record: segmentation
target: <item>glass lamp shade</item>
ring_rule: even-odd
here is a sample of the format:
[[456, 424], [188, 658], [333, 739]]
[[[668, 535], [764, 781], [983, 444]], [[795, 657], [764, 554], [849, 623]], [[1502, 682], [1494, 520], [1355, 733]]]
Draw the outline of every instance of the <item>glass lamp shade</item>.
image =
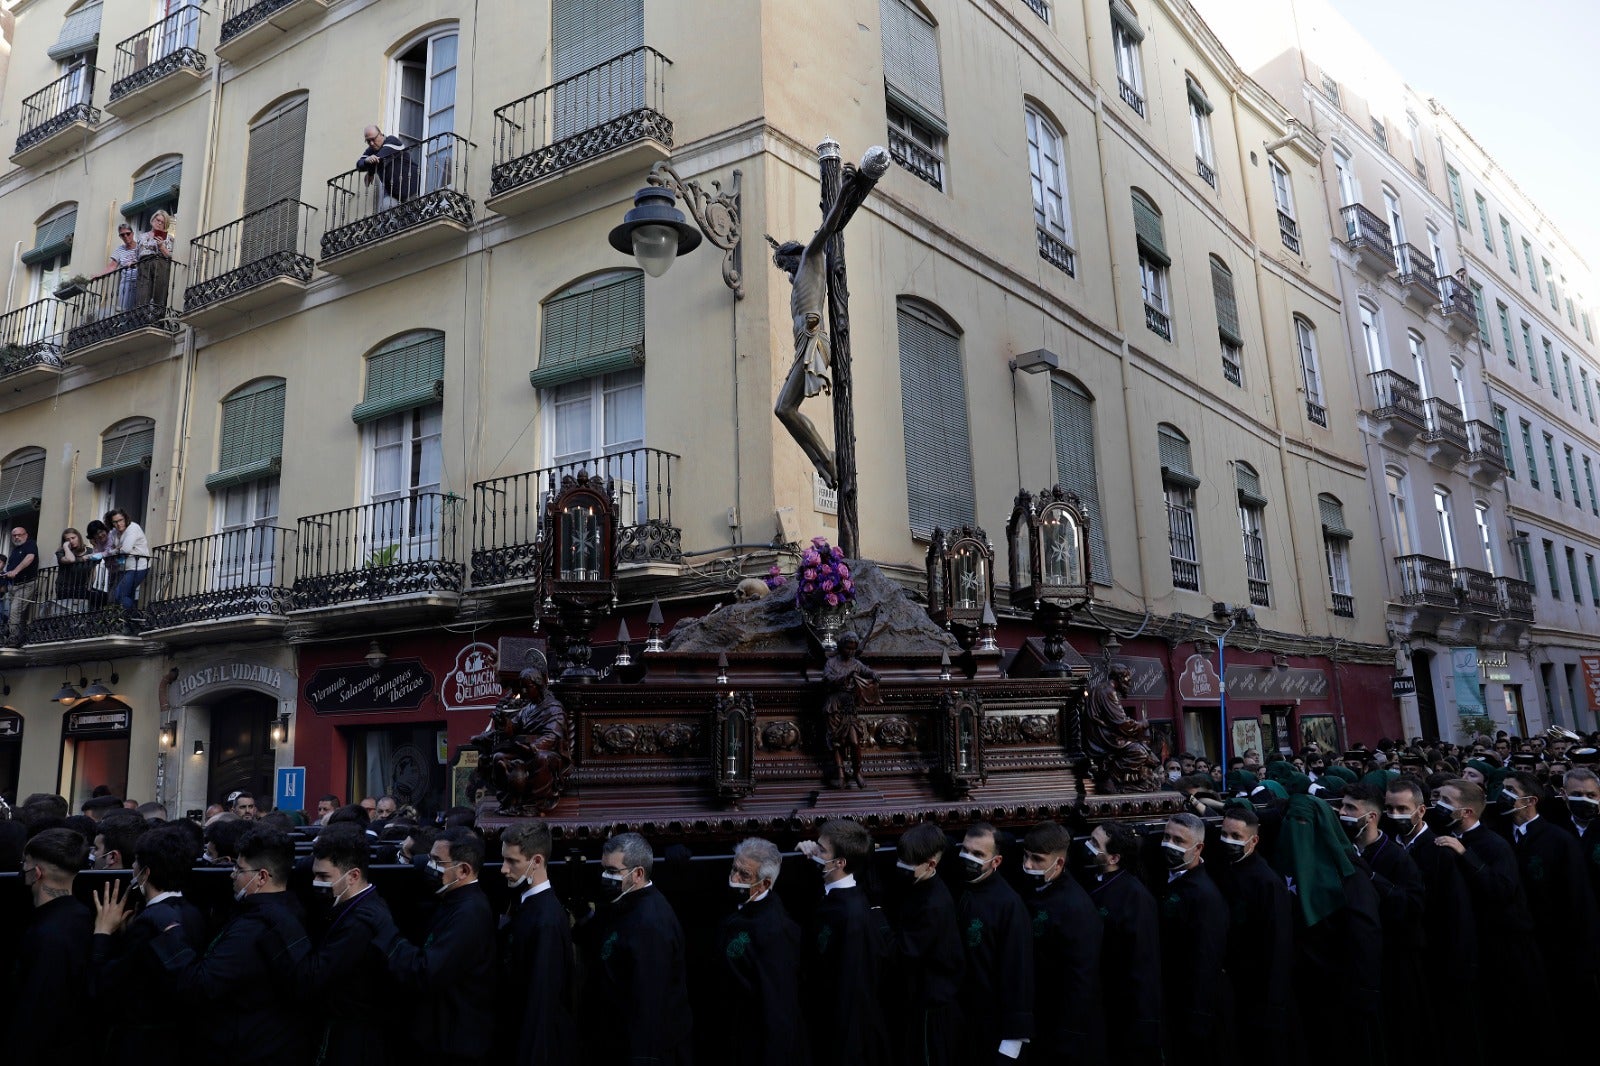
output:
[[662, 224], [647, 224], [636, 227], [632, 234], [632, 250], [637, 261], [646, 274], [652, 277], [661, 277], [667, 272], [678, 253], [679, 238], [677, 233], [672, 227]]
[[1065, 508], [1053, 506], [1046, 509], [1039, 519], [1045, 585], [1071, 586], [1083, 584], [1080, 559], [1080, 534], [1077, 522]]
[[986, 601], [987, 585], [987, 561], [976, 548], [968, 547], [958, 553], [953, 561], [954, 586], [951, 591], [955, 608], [963, 610], [981, 610]]

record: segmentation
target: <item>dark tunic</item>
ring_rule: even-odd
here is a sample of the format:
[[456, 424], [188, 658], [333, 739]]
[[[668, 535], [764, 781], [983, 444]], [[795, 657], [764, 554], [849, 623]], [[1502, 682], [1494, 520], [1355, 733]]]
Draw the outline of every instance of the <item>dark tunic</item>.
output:
[[1305, 925], [1303, 908], [1295, 907], [1297, 946], [1295, 985], [1302, 1017], [1337, 1019], [1337, 1041], [1309, 1032], [1306, 1038], [1307, 1061], [1332, 1066], [1358, 1061], [1368, 1066], [1385, 1063], [1381, 1016], [1381, 984], [1383, 937], [1377, 892], [1365, 863], [1354, 857], [1355, 869], [1341, 881], [1346, 904], [1313, 926]]
[[73, 897], [62, 895], [34, 908], [31, 923], [21, 937], [16, 957], [7, 961], [11, 979], [9, 992], [4, 1001], [9, 1017], [3, 1030], [6, 1058], [13, 1063], [88, 1061], [92, 1038], [83, 1001], [87, 985], [94, 920], [90, 907]]
[[889, 1016], [900, 1020], [896, 1027], [898, 1060], [925, 1066], [940, 1066], [960, 1062], [961, 1017], [957, 1000], [964, 963], [954, 898], [940, 876], [933, 876], [910, 885], [896, 910], [890, 941], [890, 979], [883, 984], [892, 999], [884, 1004]]
[[1592, 821], [1586, 825], [1568, 817], [1557, 822], [1561, 827], [1570, 833], [1577, 839], [1587, 872], [1592, 894], [1598, 907], [1600, 907], [1600, 819]]
[[289, 1066], [302, 1066], [310, 1058], [305, 1026], [297, 1004], [296, 977], [310, 949], [298, 900], [287, 892], [255, 893], [240, 902], [202, 955], [190, 944], [181, 925], [160, 933], [150, 945], [170, 976], [172, 988], [188, 1006], [186, 1024], [200, 1032], [200, 1062], [218, 1064], [256, 1063]]
[[197, 907], [177, 895], [141, 909], [120, 935], [94, 934], [91, 958], [91, 983], [96, 1006], [107, 1029], [104, 1049], [109, 1059], [131, 1066], [165, 1064], [171, 1061], [173, 1049], [184, 1045], [190, 1027], [183, 1011], [151, 1011], [150, 1004], [178, 1001], [167, 973], [150, 949], [151, 942], [175, 921], [182, 927], [177, 932], [193, 951], [200, 951], [205, 941], [205, 919]]
[[322, 941], [301, 966], [300, 989], [305, 1005], [317, 1015], [319, 1024], [314, 1035], [314, 1062], [337, 1066], [381, 1066], [395, 1058], [389, 1043], [392, 1026], [385, 1017], [385, 1004], [391, 1001], [386, 947], [397, 933], [388, 906], [376, 889], [370, 889], [335, 906]]
[[1236, 1011], [1235, 1048], [1254, 1048], [1272, 1063], [1299, 1060], [1297, 1033], [1292, 985], [1294, 953], [1292, 900], [1282, 877], [1255, 853], [1236, 862], [1224, 861], [1211, 870], [1228, 905], [1230, 918], [1225, 966], [1231, 983]]
[[552, 887], [514, 903], [502, 936], [500, 959], [500, 1008], [495, 1061], [523, 1066], [558, 1066], [577, 1062], [577, 1031], [574, 1016], [574, 955], [569, 916]]
[[421, 946], [414, 945], [395, 932], [389, 936], [385, 950], [391, 975], [403, 987], [402, 1002], [409, 998], [420, 1021], [419, 1038], [423, 1055], [449, 1055], [465, 1061], [482, 1060], [492, 1048], [496, 919], [482, 886], [475, 881], [441, 894]]
[[600, 918], [586, 1006], [586, 1037], [608, 1034], [617, 1066], [641, 1066], [690, 1062], [692, 1022], [686, 984], [685, 941], [679, 921], [668, 902], [652, 884], [627, 893]]
[[[1426, 944], [1426, 963], [1431, 972], [1450, 973], [1461, 987], [1477, 987], [1478, 970], [1477, 928], [1471, 898], [1455, 855], [1435, 844], [1435, 833], [1425, 826], [1406, 843], [1407, 852], [1422, 875], [1425, 887], [1424, 932]], [[1423, 1027], [1439, 1061], [1449, 1061], [1469, 1066], [1481, 1061], [1481, 1046], [1468, 1027], [1450, 1026]], [[1430, 1010], [1441, 1007], [1429, 999]]]
[[[1534, 938], [1534, 929], [1515, 853], [1505, 839], [1480, 824], [1460, 837], [1466, 852], [1454, 857], [1471, 897], [1480, 954], [1480, 980], [1492, 979], [1499, 987], [1518, 989], [1518, 996], [1531, 1003], [1548, 1003], [1545, 973]], [[1481, 1030], [1484, 1062], [1495, 1062], [1525, 1052], [1523, 1036], [1515, 1026], [1485, 1025]]]
[[1072, 877], [1064, 875], [1025, 894], [1024, 900], [1031, 914], [1035, 976], [1034, 1019], [1036, 1034], [1028, 1053], [1029, 1062], [1081, 1066], [1102, 1066], [1106, 1061], [1105, 1034], [1100, 965], [1104, 928], [1103, 920], [1087, 892]]
[[1089, 884], [1088, 891], [1104, 922], [1101, 970], [1109, 1060], [1118, 1066], [1150, 1066], [1161, 1059], [1163, 1009], [1160, 942], [1156, 901], [1144, 884], [1132, 873], [1120, 872]]
[[828, 890], [817, 907], [802, 943], [803, 976], [802, 995], [805, 1018], [810, 1028], [809, 1046], [837, 1061], [855, 1066], [881, 1066], [889, 1061], [887, 1033], [879, 999], [879, 984], [886, 950], [882, 930], [872, 916], [865, 892], [857, 886]]
[[965, 954], [965, 964], [958, 998], [964, 1012], [968, 1061], [974, 1064], [996, 1060], [1001, 1040], [1024, 1040], [1033, 1038], [1034, 968], [1030, 915], [1018, 894], [997, 871], [980, 882], [968, 885], [958, 900], [958, 922]]
[[1232, 1028], [1228, 1012], [1228, 985], [1224, 975], [1229, 921], [1228, 905], [1202, 865], [1167, 883], [1159, 901], [1163, 991], [1167, 1021], [1166, 1043], [1168, 1064], [1215, 1062], [1218, 1051]]
[[721, 997], [719, 1001], [722, 1030], [723, 1063], [750, 1062], [770, 1066], [802, 1066], [810, 1062], [799, 1004], [800, 929], [771, 890], [760, 900], [746, 903], [722, 920], [718, 932]]
[[1376, 841], [1362, 850], [1362, 857], [1371, 871], [1372, 883], [1378, 897], [1383, 938], [1382, 955], [1382, 1014], [1386, 1044], [1393, 1061], [1413, 1061], [1427, 1057], [1435, 1046], [1432, 1033], [1415, 1023], [1425, 1009], [1425, 962], [1426, 932], [1424, 922], [1427, 890], [1423, 875], [1403, 845], [1381, 832]]
[[1596, 994], [1596, 914], [1584, 858], [1576, 839], [1541, 816], [1527, 823], [1522, 834], [1513, 833], [1513, 847], [1556, 1009], [1562, 1017], [1579, 1017], [1594, 1005]]

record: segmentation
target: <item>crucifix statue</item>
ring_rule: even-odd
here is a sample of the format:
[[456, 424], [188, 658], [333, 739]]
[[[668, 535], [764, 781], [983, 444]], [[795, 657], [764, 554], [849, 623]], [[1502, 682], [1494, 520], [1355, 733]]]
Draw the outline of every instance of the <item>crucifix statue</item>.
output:
[[[823, 481], [838, 493], [840, 549], [850, 558], [858, 557], [855, 448], [846, 279], [842, 230], [891, 164], [888, 152], [880, 146], [868, 149], [859, 167], [840, 163], [838, 143], [828, 140], [818, 147], [822, 171], [823, 221], [808, 243], [789, 241], [781, 244], [767, 237], [774, 250], [774, 263], [790, 276], [795, 359], [778, 395], [774, 414], [801, 447]], [[807, 398], [832, 392], [835, 448], [829, 449], [812, 420], [799, 409]]]

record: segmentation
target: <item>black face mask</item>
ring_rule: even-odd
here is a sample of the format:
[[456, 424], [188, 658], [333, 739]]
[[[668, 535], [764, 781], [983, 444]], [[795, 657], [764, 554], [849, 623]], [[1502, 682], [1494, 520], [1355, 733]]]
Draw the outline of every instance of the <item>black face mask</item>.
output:
[[987, 869], [987, 864], [982, 861], [973, 859], [963, 855], [961, 859], [965, 880], [976, 883], [984, 875]]
[[1587, 797], [1575, 796], [1568, 796], [1567, 803], [1569, 812], [1574, 821], [1587, 824], [1595, 819], [1600, 813], [1600, 802]]
[[1437, 834], [1445, 834], [1451, 832], [1456, 820], [1456, 811], [1435, 805], [1427, 808], [1424, 815], [1427, 825]]
[[1219, 843], [1228, 862], [1235, 863], [1242, 861], [1246, 856], [1246, 842], [1221, 839]]
[[1383, 817], [1383, 825], [1386, 831], [1395, 836], [1403, 838], [1411, 835], [1413, 828], [1413, 821], [1408, 817], [1404, 818], [1386, 813]]
[[1355, 841], [1360, 835], [1364, 827], [1364, 817], [1342, 816], [1338, 817], [1342, 828], [1346, 835], [1351, 841]]

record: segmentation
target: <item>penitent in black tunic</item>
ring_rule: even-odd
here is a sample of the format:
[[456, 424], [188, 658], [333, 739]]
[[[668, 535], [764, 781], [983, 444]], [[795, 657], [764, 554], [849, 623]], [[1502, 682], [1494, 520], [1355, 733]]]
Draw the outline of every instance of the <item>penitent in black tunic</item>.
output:
[[[1528, 1003], [1547, 1002], [1546, 978], [1533, 934], [1534, 929], [1515, 854], [1507, 841], [1480, 824], [1461, 836], [1465, 854], [1453, 856], [1471, 897], [1480, 954], [1480, 980], [1492, 980], [1501, 987], [1518, 989], [1518, 996]], [[1525, 1052], [1525, 1038], [1517, 1027], [1491, 1024], [1482, 1027], [1484, 1061], [1493, 1062]]]
[[174, 1048], [181, 1046], [190, 1023], [184, 1012], [151, 1010], [151, 1004], [178, 1002], [165, 970], [149, 949], [150, 943], [175, 921], [184, 940], [197, 952], [205, 943], [205, 920], [199, 909], [180, 896], [172, 895], [143, 908], [118, 935], [95, 933], [91, 957], [91, 988], [97, 1012], [107, 1029], [103, 1051], [121, 1066], [154, 1066], [170, 1062]]
[[1236, 1049], [1254, 1048], [1267, 1062], [1290, 1062], [1299, 1060], [1296, 1018], [1292, 988], [1294, 953], [1293, 902], [1283, 878], [1253, 851], [1248, 857], [1217, 865], [1215, 880], [1229, 907], [1230, 923], [1227, 940], [1226, 969], [1231, 982], [1236, 1009], [1234, 1045]]
[[484, 1058], [492, 1043], [496, 919], [481, 884], [473, 882], [445, 891], [429, 922], [424, 943], [418, 946], [393, 933], [386, 949], [391, 976], [401, 987], [401, 1002], [416, 1002], [424, 1021], [422, 1042], [426, 1053], [471, 1061]]
[[614, 1036], [616, 1066], [667, 1065], [690, 1062], [692, 1022], [686, 982], [685, 943], [680, 923], [670, 905], [652, 884], [624, 894], [600, 919], [589, 985], [586, 1034], [595, 1040], [608, 1033]]
[[975, 1065], [996, 1061], [1001, 1040], [1030, 1040], [1034, 1035], [1034, 961], [1030, 914], [1015, 889], [996, 872], [979, 882], [968, 885], [958, 900], [958, 924], [965, 954], [965, 964], [959, 997], [964, 1016], [969, 1062]]
[[1541, 816], [1526, 824], [1523, 834], [1513, 833], [1513, 845], [1555, 1008], [1562, 1017], [1579, 1017], [1594, 1004], [1596, 996], [1596, 912], [1581, 851], [1574, 837]]
[[1131, 873], [1119, 872], [1092, 881], [1087, 888], [1104, 922], [1101, 974], [1106, 1017], [1108, 1058], [1116, 1066], [1153, 1066], [1161, 1061], [1163, 1004], [1160, 937], [1156, 901], [1146, 886]]
[[382, 1066], [397, 1059], [388, 1039], [392, 1023], [386, 1017], [385, 1005], [393, 1000], [386, 948], [396, 931], [388, 906], [376, 889], [370, 888], [335, 906], [322, 941], [302, 964], [299, 988], [303, 1001], [319, 1021], [313, 1036], [315, 1051], [313, 1062], [334, 1066]]
[[722, 1012], [724, 1063], [746, 1061], [771, 1066], [804, 1066], [811, 1061], [799, 1008], [799, 981], [800, 929], [785, 910], [780, 899], [770, 890], [761, 900], [746, 903], [722, 919], [718, 931], [718, 962], [722, 994], [719, 1005]]
[[1168, 882], [1159, 898], [1163, 987], [1167, 1019], [1167, 1063], [1214, 1062], [1217, 1048], [1230, 1042], [1229, 989], [1224, 976], [1229, 922], [1228, 906], [1202, 865]]
[[88, 1061], [90, 1041], [83, 1014], [83, 996], [87, 983], [94, 919], [88, 906], [72, 896], [59, 896], [34, 909], [31, 923], [21, 937], [16, 958], [12, 960], [10, 988], [5, 1000], [9, 1016], [3, 1030], [7, 1060], [15, 1063]]
[[885, 955], [884, 934], [872, 914], [864, 889], [852, 886], [828, 890], [818, 905], [802, 941], [802, 999], [806, 1022], [810, 1030], [810, 1047], [830, 1056], [835, 1062], [861, 1066], [885, 1066], [890, 1060], [885, 1023], [879, 999], [879, 986]]
[[1425, 912], [1427, 890], [1423, 875], [1403, 845], [1382, 833], [1361, 851], [1378, 898], [1383, 939], [1382, 1004], [1385, 1042], [1391, 1061], [1406, 1062], [1429, 1057], [1434, 1047], [1433, 1034], [1415, 1023], [1425, 1010], [1424, 954], [1426, 945]]
[[962, 1061], [960, 1010], [957, 1003], [964, 962], [954, 899], [941, 877], [935, 875], [909, 885], [894, 912], [894, 923], [889, 939], [889, 978], [884, 983], [890, 1000], [883, 1005], [889, 1017], [894, 1019], [898, 1060], [924, 1066], [951, 1066]]
[[1105, 1030], [1100, 967], [1104, 922], [1085, 889], [1066, 874], [1023, 894], [1030, 912], [1035, 972], [1034, 1018], [1036, 1034], [1028, 1054], [1031, 1063], [1079, 1066], [1102, 1066], [1106, 1061]]
[[574, 1015], [574, 953], [569, 916], [553, 888], [549, 887], [515, 902], [502, 936], [500, 959], [500, 1007], [495, 1062], [518, 1066], [564, 1066], [577, 1062], [577, 1033]]

